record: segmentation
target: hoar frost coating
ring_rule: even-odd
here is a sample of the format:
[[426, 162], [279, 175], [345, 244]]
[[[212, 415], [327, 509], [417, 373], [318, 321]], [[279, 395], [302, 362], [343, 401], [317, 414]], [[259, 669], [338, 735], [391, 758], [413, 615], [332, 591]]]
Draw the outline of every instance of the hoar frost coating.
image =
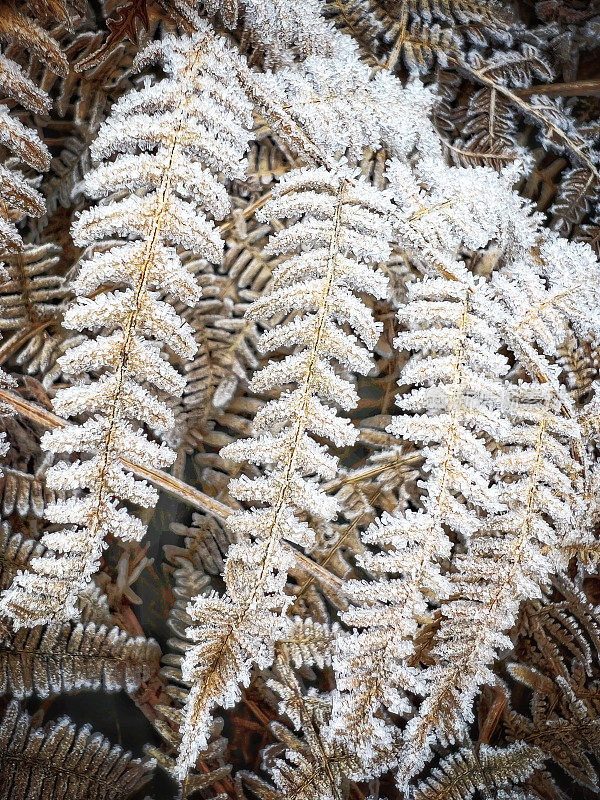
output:
[[[192, 331], [163, 298], [166, 293], [191, 305], [200, 298], [195, 279], [180, 262], [176, 247], [192, 250], [211, 261], [220, 261], [223, 243], [207, 213], [220, 220], [230, 206], [226, 190], [216, 177], [218, 172], [227, 179], [242, 177], [252, 113], [238, 80], [238, 60], [225, 41], [204, 25], [193, 37], [168, 37], [147, 47], [136, 60], [139, 69], [159, 59], [168, 77], [125, 95], [116, 105], [91, 148], [100, 165], [85, 177], [89, 196], [109, 199], [82, 213], [72, 229], [75, 242], [80, 246], [97, 245], [109, 237], [136, 238], [106, 249], [101, 247], [84, 260], [73, 288], [78, 296], [65, 315], [64, 325], [79, 330], [102, 331], [67, 352], [61, 361], [64, 371], [76, 375], [101, 373], [56, 393], [54, 410], [63, 417], [86, 415], [85, 421], [46, 433], [42, 445], [53, 453], [86, 453], [87, 459], [59, 462], [47, 473], [48, 488], [84, 491], [48, 506], [48, 520], [70, 526], [45, 534], [43, 541], [49, 552], [32, 561], [33, 572], [19, 575], [1, 600], [2, 609], [13, 617], [17, 625], [31, 625], [76, 615], [75, 599], [98, 567], [106, 535], [140, 540], [145, 525], [121, 503], [125, 501], [148, 508], [157, 503], [157, 491], [124, 470], [121, 457], [158, 469], [171, 465], [176, 454], [144, 432], [166, 432], [173, 424], [173, 416], [160, 394], [179, 396], [186, 380], [162, 355], [163, 345], [179, 359], [191, 359], [196, 349]], [[124, 288], [96, 293], [105, 284], [124, 284]], [[112, 192], [127, 192], [123, 199], [110, 200]]]

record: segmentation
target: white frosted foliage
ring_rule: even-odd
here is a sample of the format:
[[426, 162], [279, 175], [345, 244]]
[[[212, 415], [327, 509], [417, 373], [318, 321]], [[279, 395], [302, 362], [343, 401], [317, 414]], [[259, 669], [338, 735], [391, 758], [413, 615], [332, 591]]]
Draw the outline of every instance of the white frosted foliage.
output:
[[48, 552], [32, 562], [32, 573], [19, 574], [1, 601], [2, 609], [13, 617], [16, 625], [32, 625], [76, 614], [75, 599], [97, 571], [106, 536], [140, 540], [145, 526], [123, 501], [150, 509], [157, 501], [157, 492], [123, 467], [122, 458], [159, 470], [171, 465], [176, 454], [149, 434], [168, 431], [175, 421], [163, 395], [181, 395], [186, 378], [167, 360], [170, 354], [183, 361], [193, 357], [197, 348], [191, 328], [177, 314], [166, 295], [194, 305], [201, 291], [178, 256], [178, 248], [188, 249], [213, 262], [220, 261], [223, 245], [212, 218], [224, 217], [230, 204], [221, 180], [242, 177], [252, 113], [238, 79], [239, 60], [228, 44], [204, 23], [192, 37], [169, 36], [148, 46], [137, 59], [139, 68], [158, 59], [167, 76], [153, 85], [146, 84], [120, 98], [93, 144], [92, 155], [100, 164], [85, 177], [86, 190], [91, 197], [107, 198], [79, 215], [73, 226], [74, 243], [90, 249], [72, 286], [78, 295], [64, 316], [64, 326], [90, 335], [59, 359], [63, 371], [80, 379], [57, 393], [53, 408], [64, 417], [87, 415], [87, 420], [45, 434], [42, 446], [56, 454], [81, 454], [81, 460], [58, 462], [47, 474], [47, 487], [63, 491], [84, 490], [48, 506], [48, 520], [69, 526], [42, 537]]
[[[341, 616], [351, 634], [337, 639], [333, 662], [337, 683], [327, 737], [348, 747], [361, 759], [356, 778], [396, 767], [401, 788], [426, 765], [435, 743], [458, 743], [473, 719], [473, 701], [481, 686], [495, 680], [491, 666], [498, 653], [512, 646], [508, 633], [516, 620], [521, 600], [539, 597], [550, 576], [565, 568], [574, 547], [594, 542], [588, 526], [590, 493], [582, 433], [571, 398], [560, 384], [560, 367], [553, 361], [570, 328], [582, 336], [597, 333], [600, 269], [589, 246], [566, 241], [541, 227], [541, 217], [511, 189], [515, 169], [498, 174], [487, 168], [450, 168], [442, 158], [440, 145], [416, 138], [417, 159], [393, 158], [387, 170], [395, 206], [392, 222], [396, 240], [423, 275], [406, 286], [406, 299], [398, 311], [400, 329], [394, 345], [409, 356], [400, 372], [397, 410], [388, 429], [424, 457], [421, 508], [385, 514], [362, 534], [366, 552], [358, 560], [373, 580], [352, 580], [344, 587], [353, 605]], [[443, 617], [430, 652], [434, 664], [421, 670], [412, 667], [415, 638], [439, 605]], [[463, 251], [488, 248], [492, 272], [475, 276], [461, 258]], [[394, 748], [397, 726], [387, 714], [406, 716], [404, 742], [385, 760], [380, 753]], [[508, 368], [516, 358], [526, 379], [516, 383]], [[425, 697], [416, 711], [408, 700], [407, 693]]]
[[[347, 421], [337, 417], [335, 405], [350, 409], [357, 402], [354, 387], [340, 372], [339, 366], [363, 373], [370, 371], [368, 352], [376, 344], [382, 329], [355, 291], [383, 296], [387, 285], [374, 266], [389, 255], [391, 201], [387, 194], [375, 190], [342, 164], [333, 171], [323, 168], [299, 168], [283, 178], [260, 213], [261, 219], [288, 218], [293, 223], [272, 237], [267, 251], [285, 256], [275, 272], [271, 289], [251, 306], [247, 315], [254, 320], [283, 316], [283, 322], [264, 335], [259, 345], [264, 352], [283, 347], [293, 351], [281, 360], [271, 362], [254, 374], [251, 386], [256, 392], [285, 388], [262, 408], [255, 420], [255, 436], [229, 444], [221, 453], [227, 459], [259, 465], [262, 473], [256, 479], [244, 476], [231, 482], [230, 490], [235, 497], [254, 506], [227, 519], [239, 542], [229, 550], [225, 575], [227, 591], [223, 598], [197, 598], [187, 609], [195, 624], [187, 631], [194, 644], [186, 653], [183, 673], [193, 683], [185, 712], [184, 734], [178, 769], [183, 777], [206, 742], [211, 710], [216, 705], [231, 705], [239, 698], [239, 685], [248, 684], [251, 666], [267, 667], [272, 661], [275, 644], [291, 621], [273, 613], [285, 610], [290, 600], [283, 592], [289, 561], [284, 540], [310, 550], [315, 535], [305, 516], [330, 520], [337, 514], [337, 502], [322, 490], [320, 483], [337, 475], [338, 459], [312, 437], [319, 436], [339, 447], [354, 443], [357, 433]], [[219, 624], [215, 626], [212, 604], [218, 609]]]

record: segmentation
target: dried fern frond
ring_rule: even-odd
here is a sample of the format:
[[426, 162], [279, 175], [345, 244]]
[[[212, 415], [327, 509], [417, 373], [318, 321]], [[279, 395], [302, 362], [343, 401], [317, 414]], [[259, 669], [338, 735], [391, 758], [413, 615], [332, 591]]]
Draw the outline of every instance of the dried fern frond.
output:
[[[226, 527], [213, 518], [207, 515], [194, 514], [191, 525], [186, 526], [179, 523], [173, 523], [171, 528], [177, 535], [185, 537], [183, 547], [165, 545], [165, 556], [170, 563], [177, 565], [192, 559], [195, 567], [199, 574], [218, 576], [223, 572], [225, 559], [229, 548], [233, 543], [233, 539]], [[187, 599], [191, 600], [193, 594]]]
[[463, 36], [468, 40], [481, 45], [489, 41], [511, 42], [516, 20], [510, 11], [497, 2], [479, 2], [472, 0], [410, 0], [404, 2], [388, 0], [327, 0], [325, 12], [341, 30], [356, 38], [368, 55], [374, 55], [379, 63], [386, 63], [388, 68], [396, 65], [406, 42], [408, 47], [403, 51], [409, 67], [425, 66], [424, 54], [428, 50], [431, 56], [442, 40], [453, 42], [455, 51]]
[[393, 36], [391, 53], [386, 65], [388, 69], [395, 69], [399, 63], [404, 63], [409, 70], [419, 73], [425, 73], [430, 72], [436, 64], [443, 68], [447, 65], [447, 54], [460, 52], [462, 48], [462, 42], [459, 36], [450, 29], [442, 27], [437, 24], [429, 25], [415, 20], [410, 26], [394, 25], [389, 33]]
[[[537, 775], [531, 782], [532, 791], [537, 791], [543, 796], [560, 796], [559, 781], [552, 764], [557, 765], [574, 781], [596, 793], [600, 782], [596, 762], [598, 747], [600, 700], [599, 672], [600, 622], [597, 609], [587, 599], [577, 584], [562, 576], [552, 581], [552, 591], [539, 600], [527, 602], [521, 610], [515, 654], [519, 661], [509, 661], [505, 669], [508, 676], [508, 690], [502, 706], [502, 726], [509, 741], [521, 742], [541, 748], [547, 761], [547, 769]], [[521, 707], [523, 687], [528, 691], [527, 709]]]
[[140, 637], [133, 638], [120, 629], [89, 623], [69, 623], [11, 631], [10, 627], [0, 635], [0, 694], [9, 693], [19, 699], [33, 695], [43, 698], [59, 693], [101, 689], [110, 692], [122, 689], [132, 692], [157, 673], [160, 651], [156, 642]]
[[[31, 537], [39, 537], [38, 529], [39, 525], [38, 521], [44, 518], [47, 505], [59, 499], [60, 494], [48, 489], [43, 476], [8, 468], [4, 468], [4, 474], [0, 479], [1, 514], [5, 518], [10, 518], [14, 513], [23, 520], [27, 520]], [[61, 497], [64, 499], [64, 492]]]
[[4, 714], [0, 726], [0, 799], [5, 800], [42, 800], [47, 797], [62, 800], [126, 800], [140, 789], [151, 777], [154, 763], [133, 758], [118, 745], [112, 745], [102, 734], [93, 733], [91, 727], [86, 725], [78, 729], [66, 716], [43, 727], [33, 727], [30, 716], [25, 712], [21, 712], [17, 701], [11, 701]]
[[5, 338], [0, 345], [0, 363], [13, 357], [18, 365], [26, 365], [28, 374], [47, 373], [59, 346], [57, 342], [61, 305], [69, 293], [65, 280], [57, 271], [61, 250], [52, 244], [38, 246], [26, 245], [21, 252], [12, 255], [8, 254], [2, 257], [9, 279], [0, 285], [0, 328]]
[[496, 168], [501, 168], [518, 157], [521, 150], [517, 141], [518, 129], [517, 119], [514, 109], [508, 101], [497, 93], [496, 89], [482, 88], [475, 92], [470, 98], [465, 108], [457, 119], [457, 125], [460, 129], [460, 135], [451, 142], [446, 142], [449, 153], [455, 163], [466, 166], [482, 164]]
[[284, 800], [288, 798], [307, 800], [317, 797], [327, 800], [343, 800], [348, 797], [350, 786], [348, 775], [359, 768], [355, 758], [344, 750], [342, 745], [328, 742], [321, 733], [327, 723], [331, 709], [330, 698], [313, 690], [305, 692], [284, 657], [279, 656], [275, 671], [275, 678], [269, 680], [268, 685], [280, 699], [279, 712], [290, 719], [297, 733], [278, 720], [270, 723], [270, 731], [276, 740], [275, 744], [269, 745], [262, 751], [262, 767], [270, 776], [277, 789], [258, 776], [245, 771], [237, 779], [262, 800]]
[[22, 570], [27, 569], [32, 559], [42, 555], [45, 549], [40, 543], [33, 539], [26, 538], [20, 533], [12, 533], [10, 525], [3, 521], [0, 525], [0, 587], [4, 589], [8, 588], [17, 573]]
[[[15, 251], [21, 248], [21, 238], [15, 224], [24, 214], [35, 217], [42, 215], [45, 207], [42, 195], [18, 169], [9, 168], [3, 164], [0, 168], [2, 187], [0, 193], [0, 251]], [[15, 44], [45, 61], [54, 72], [64, 75], [68, 72], [67, 60], [54, 39], [22, 8], [22, 4], [9, 0], [3, 0], [0, 6], [0, 40], [9, 45]], [[5, 161], [7, 151], [12, 153], [29, 167], [39, 171], [47, 170], [50, 163], [50, 153], [44, 142], [40, 139], [36, 131], [26, 127], [9, 109], [7, 105], [0, 105], [0, 144], [3, 148]], [[0, 94], [19, 104], [28, 111], [41, 113], [49, 109], [50, 101], [47, 95], [26, 76], [20, 65], [0, 53]]]
[[598, 376], [597, 349], [595, 341], [588, 338], [579, 338], [570, 330], [564, 341], [558, 349], [558, 361], [565, 375], [566, 385], [576, 402], [583, 403], [592, 390], [592, 385]]
[[513, 711], [507, 712], [504, 721], [509, 737], [526, 743], [530, 742], [539, 748], [580, 785], [597, 792], [600, 785], [598, 773], [589, 756], [595, 758], [600, 747], [600, 687], [598, 682], [584, 681], [585, 671], [576, 667], [573, 675], [566, 679], [562, 676], [550, 677], [532, 667], [520, 664], [510, 664], [508, 670], [510, 675], [533, 692], [530, 718]]
[[245, 317], [250, 304], [261, 296], [270, 280], [277, 260], [263, 251], [268, 237], [272, 232], [272, 227], [264, 223], [258, 223], [253, 219], [246, 222], [236, 210], [237, 217], [233, 229], [227, 233], [223, 262], [216, 268], [204, 266], [196, 277], [202, 289], [202, 298], [193, 308], [182, 311], [182, 317], [193, 329], [198, 348], [196, 356], [185, 368], [187, 383], [179, 405], [175, 408], [176, 422], [173, 433], [177, 441], [188, 447], [198, 445], [207, 436], [207, 423], [216, 418], [224, 425], [220, 417], [226, 411], [233, 396], [248, 385], [251, 371], [259, 366], [262, 357], [258, 347], [258, 340], [266, 324]]
[[589, 222], [579, 227], [577, 233], [577, 238], [582, 241], [588, 243], [597, 254], [600, 254], [600, 216], [596, 213]]

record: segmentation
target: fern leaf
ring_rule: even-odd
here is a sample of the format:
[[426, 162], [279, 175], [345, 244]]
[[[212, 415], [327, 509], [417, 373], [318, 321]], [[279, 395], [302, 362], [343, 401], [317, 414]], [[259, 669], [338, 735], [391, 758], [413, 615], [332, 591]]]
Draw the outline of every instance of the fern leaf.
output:
[[439, 662], [428, 670], [431, 688], [417, 718], [408, 723], [406, 735], [413, 753], [426, 744], [427, 735], [434, 726], [441, 742], [455, 742], [472, 719], [471, 704], [479, 686], [495, 680], [489, 666], [497, 651], [511, 646], [511, 641], [504, 633], [515, 624], [521, 600], [540, 595], [539, 585], [547, 583], [554, 570], [567, 567], [558, 558], [561, 540], [569, 535], [575, 523], [572, 498], [581, 492], [578, 482], [578, 466], [569, 453], [569, 435], [574, 426], [561, 417], [561, 409], [548, 386], [525, 385], [515, 388], [511, 414], [514, 428], [502, 438], [506, 451], [499, 453], [494, 465], [499, 477], [500, 497], [509, 510], [491, 519], [470, 541], [467, 553], [456, 557], [457, 574], [452, 578], [452, 600], [442, 606], [443, 617], [433, 652]]
[[334, 642], [340, 634], [338, 623], [315, 622], [312, 618], [303, 619], [299, 617], [295, 617], [286, 639], [280, 641], [280, 647], [285, 651], [286, 657], [296, 669], [306, 666], [316, 666], [322, 669], [331, 662]]
[[588, 168], [577, 165], [564, 171], [561, 177], [558, 195], [551, 208], [553, 228], [563, 235], [569, 234], [573, 226], [579, 224], [595, 206], [600, 188], [600, 180], [590, 172]]
[[15, 513], [21, 517], [31, 516], [36, 519], [43, 519], [47, 504], [57, 500], [57, 494], [46, 487], [45, 480], [42, 476], [37, 476], [11, 468], [6, 468], [0, 484], [0, 492], [2, 499], [1, 511], [3, 516], [7, 518]]
[[0, 693], [9, 692], [19, 700], [34, 694], [43, 698], [59, 693], [101, 689], [112, 692], [122, 689], [132, 692], [157, 673], [160, 651], [156, 643], [143, 637], [130, 637], [123, 631], [90, 623], [67, 623], [3, 633], [0, 639]]
[[[346, 751], [341, 743], [327, 741], [321, 733], [328, 721], [331, 709], [331, 698], [315, 691], [305, 692], [284, 658], [277, 658], [276, 679], [269, 680], [268, 684], [281, 699], [279, 706], [280, 713], [288, 717], [300, 735], [294, 733], [279, 721], [271, 722], [270, 728], [277, 741], [285, 746], [285, 757], [280, 756], [281, 748], [278, 743], [266, 747], [263, 752], [263, 766], [271, 776], [279, 791], [271, 795], [277, 800], [285, 798], [308, 800], [317, 796], [331, 800], [340, 800], [348, 795], [348, 775], [360, 769], [354, 756]], [[248, 775], [246, 781], [260, 797], [269, 797], [265, 793], [273, 790], [266, 783]]]
[[[417, 670], [407, 666], [418, 621], [427, 615], [428, 597], [447, 598], [451, 588], [439, 565], [450, 556], [452, 545], [446, 531], [451, 528], [468, 539], [479, 528], [478, 508], [495, 515], [504, 506], [488, 487], [493, 465], [485, 439], [501, 437], [505, 424], [501, 410], [503, 391], [500, 379], [507, 369], [506, 361], [499, 354], [500, 340], [487, 321], [495, 309], [484, 287], [439, 278], [410, 284], [407, 304], [398, 314], [409, 330], [398, 337], [397, 347], [415, 352], [401, 372], [399, 384], [416, 387], [396, 400], [403, 414], [392, 419], [391, 429], [396, 435], [426, 446], [427, 478], [424, 511], [385, 516], [364, 534], [365, 544], [379, 546], [375, 554], [366, 553], [359, 560], [369, 572], [379, 577], [377, 584], [366, 581], [350, 581], [347, 588], [354, 605], [342, 618], [358, 632], [337, 642], [336, 668], [341, 696], [334, 712], [333, 734], [355, 737], [354, 746], [368, 764], [374, 756], [374, 742], [383, 747], [392, 734], [378, 713], [382, 705], [397, 714], [411, 710], [404, 693], [425, 691]], [[442, 323], [439, 331], [431, 328], [437, 319]], [[462, 496], [469, 500], [466, 506], [457, 500]]]
[[[326, 402], [349, 408], [356, 403], [353, 385], [336, 374], [329, 362], [334, 359], [353, 371], [364, 372], [371, 368], [366, 348], [374, 347], [380, 332], [369, 311], [348, 289], [380, 294], [385, 291], [385, 280], [367, 265], [387, 255], [389, 199], [361, 183], [355, 186], [345, 172], [310, 169], [295, 171], [281, 181], [278, 191], [264, 209], [263, 218], [277, 215], [300, 219], [274, 237], [270, 252], [291, 254], [277, 269], [271, 291], [251, 307], [252, 317], [267, 317], [299, 309], [303, 315], [264, 334], [262, 347], [265, 351], [298, 345], [300, 349], [280, 362], [271, 362], [255, 374], [250, 388], [262, 392], [286, 383], [298, 387], [269, 402], [255, 418], [255, 438], [230, 444], [223, 452], [226, 458], [265, 465], [264, 474], [252, 481], [244, 478], [233, 481], [233, 493], [240, 499], [267, 504], [231, 517], [228, 523], [240, 540], [229, 552], [225, 575], [228, 592], [224, 597], [197, 598], [187, 609], [195, 624], [189, 631], [197, 644], [186, 653], [183, 674], [193, 685], [187, 706], [180, 764], [181, 776], [205, 741], [206, 725], [215, 704], [231, 705], [239, 695], [238, 685], [247, 683], [252, 662], [267, 667], [273, 656], [272, 649], [286, 625], [280, 613], [289, 603], [281, 591], [290, 563], [281, 543], [285, 539], [310, 547], [314, 534], [300, 515], [307, 511], [327, 519], [335, 514], [335, 505], [308, 476], [314, 474], [321, 479], [335, 476], [336, 460], [308, 434], [325, 436], [338, 445], [354, 441], [355, 434]], [[357, 334], [350, 337], [336, 325], [336, 320], [346, 320]], [[312, 250], [294, 255], [301, 243], [312, 243]]]
[[56, 271], [60, 258], [60, 249], [51, 244], [39, 246], [26, 246], [20, 253], [4, 256], [3, 261], [8, 273], [8, 280], [0, 285], [0, 329], [6, 338], [0, 346], [0, 363], [16, 354], [16, 364], [27, 364], [27, 373], [47, 372], [57, 348], [56, 333], [49, 330], [52, 321], [56, 324], [60, 311], [61, 302], [66, 298], [68, 290], [65, 281]]
[[[182, 708], [188, 697], [190, 687], [182, 677], [181, 663], [186, 651], [192, 644], [187, 632], [192, 620], [186, 609], [191, 600], [201, 594], [208, 592], [209, 579], [203, 570], [203, 553], [192, 546], [174, 554], [170, 548], [164, 548], [176, 566], [173, 591], [176, 599], [167, 624], [172, 634], [169, 640], [169, 653], [164, 656], [162, 673], [168, 681], [166, 691], [172, 705], [163, 704], [157, 708], [158, 715], [153, 724], [167, 746], [167, 753], [152, 746], [146, 746], [147, 753], [155, 758], [160, 766], [172, 776], [177, 774], [177, 752], [180, 747], [184, 720]], [[222, 735], [223, 721], [217, 718], [211, 725], [206, 749], [197, 756], [202, 766], [195, 769], [193, 764], [185, 779], [186, 791], [191, 793], [215, 784], [215, 790], [229, 776], [230, 766], [224, 757], [228, 742]]]
[[0, 587], [4, 589], [8, 588], [15, 576], [20, 570], [27, 569], [32, 559], [41, 556], [46, 548], [34, 539], [28, 539], [18, 532], [12, 533], [9, 523], [3, 522], [0, 525]]
[[[296, 54], [303, 59], [312, 54], [325, 55], [333, 55], [337, 43], [335, 33], [325, 23], [320, 13], [319, 3], [314, 0], [308, 0], [302, 4], [302, 8], [296, 7], [285, 0], [209, 0], [204, 4], [210, 16], [219, 14], [227, 28], [235, 28], [238, 22], [242, 23], [244, 34], [255, 49], [263, 53], [266, 66], [279, 65], [288, 61]], [[192, 0], [183, 0], [191, 9], [196, 8]]]
[[480, 53], [474, 52], [472, 56], [472, 64], [475, 69], [486, 74], [490, 78], [499, 83], [506, 83], [516, 88], [528, 86], [534, 81], [546, 83], [552, 81], [554, 75], [551, 65], [539, 49], [530, 44], [522, 44], [519, 50], [505, 52], [500, 56], [491, 60], [485, 59]]
[[[20, 171], [0, 165], [2, 207], [0, 211], [0, 250], [13, 252], [21, 249], [22, 241], [15, 224], [23, 215], [40, 216], [44, 213], [44, 198], [26, 179]], [[42, 60], [55, 72], [64, 75], [68, 72], [68, 65], [64, 55], [52, 37], [32, 18], [28, 16], [19, 3], [8, 0], [3, 0], [0, 15], [0, 39], [7, 43], [17, 44]], [[37, 170], [48, 170], [51, 153], [35, 131], [28, 128], [13, 115], [3, 104], [0, 108], [0, 143], [27, 165]], [[15, 101], [28, 111], [40, 113], [49, 110], [50, 102], [48, 96], [29, 79], [18, 64], [1, 53], [0, 58], [0, 88], [5, 97]]]
[[0, 797], [4, 800], [38, 800], [50, 796], [56, 800], [126, 800], [140, 789], [151, 777], [153, 763], [133, 758], [118, 745], [113, 745], [100, 734], [92, 733], [90, 726], [77, 727], [65, 716], [42, 727], [32, 727], [30, 715], [20, 711], [18, 701], [12, 701], [5, 711], [0, 727]]
[[[100, 371], [99, 380], [59, 391], [54, 401], [55, 410], [63, 416], [88, 414], [84, 424], [47, 433], [43, 446], [56, 453], [86, 452], [89, 460], [57, 463], [47, 474], [48, 487], [60, 490], [86, 489], [86, 495], [50, 505], [46, 514], [51, 521], [77, 525], [47, 534], [43, 540], [52, 552], [31, 564], [35, 572], [19, 578], [3, 601], [3, 609], [19, 624], [37, 624], [75, 615], [73, 600], [97, 568], [106, 534], [113, 533], [125, 539], [141, 539], [145, 526], [118, 502], [122, 500], [150, 508], [158, 501], [155, 490], [124, 471], [119, 456], [125, 454], [162, 468], [173, 462], [174, 454], [167, 446], [158, 444], [131, 423], [139, 420], [154, 430], [169, 430], [174, 418], [165, 403], [142, 383], [163, 392], [180, 395], [185, 382], [173, 366], [163, 360], [155, 343], [166, 344], [179, 358], [190, 358], [197, 349], [190, 329], [151, 288], [174, 294], [189, 305], [200, 295], [192, 276], [184, 269], [172, 245], [193, 248], [208, 259], [219, 260], [223, 243], [202, 209], [220, 218], [227, 210], [227, 194], [211, 170], [239, 176], [247, 139], [248, 105], [240, 89], [226, 45], [205, 28], [193, 38], [169, 38], [148, 47], [138, 59], [138, 67], [162, 59], [171, 78], [125, 95], [94, 142], [95, 154], [104, 160], [117, 153], [117, 160], [100, 164], [86, 179], [87, 191], [95, 197], [126, 189], [127, 195], [84, 212], [75, 225], [76, 241], [87, 246], [114, 234], [137, 237], [84, 260], [74, 287], [83, 297], [67, 309], [65, 325], [80, 330], [107, 330], [107, 334], [92, 338], [69, 350], [62, 360], [63, 367], [75, 374]], [[104, 284], [125, 284], [127, 289], [102, 292], [86, 297]], [[224, 91], [222, 68], [231, 81]]]
[[464, 748], [442, 760], [439, 766], [433, 770], [432, 775], [420, 784], [411, 796], [415, 800], [470, 800], [479, 791], [483, 800], [495, 800], [501, 796], [497, 791], [502, 788], [513, 789], [515, 785], [524, 782], [532, 773], [541, 768], [543, 761], [542, 750], [522, 742], [518, 742], [505, 748], [494, 748], [482, 743], [476, 752], [469, 748]]
[[447, 146], [454, 161], [462, 165], [471, 165], [482, 164], [500, 168], [515, 160], [519, 153], [517, 141], [518, 128], [516, 116], [510, 103], [494, 89], [484, 88], [474, 93], [470, 99], [460, 121], [460, 137]]

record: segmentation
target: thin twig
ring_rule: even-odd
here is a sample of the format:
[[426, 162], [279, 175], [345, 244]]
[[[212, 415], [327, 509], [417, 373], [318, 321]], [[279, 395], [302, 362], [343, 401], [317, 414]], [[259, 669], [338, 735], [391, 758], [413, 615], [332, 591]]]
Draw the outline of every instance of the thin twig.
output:
[[521, 89], [515, 89], [514, 93], [520, 97], [527, 98], [538, 93], [552, 97], [583, 96], [600, 96], [600, 78], [549, 84], [541, 84]]

